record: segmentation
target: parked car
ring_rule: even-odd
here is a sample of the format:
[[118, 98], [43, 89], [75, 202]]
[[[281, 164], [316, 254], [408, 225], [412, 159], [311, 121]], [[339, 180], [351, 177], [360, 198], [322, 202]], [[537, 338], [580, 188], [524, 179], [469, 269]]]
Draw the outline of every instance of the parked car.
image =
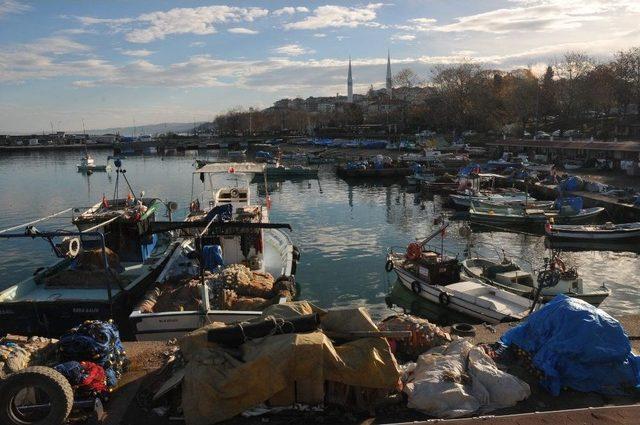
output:
[[535, 138], [538, 139], [550, 139], [551, 137], [551, 135], [543, 131], [539, 131], [535, 133]]

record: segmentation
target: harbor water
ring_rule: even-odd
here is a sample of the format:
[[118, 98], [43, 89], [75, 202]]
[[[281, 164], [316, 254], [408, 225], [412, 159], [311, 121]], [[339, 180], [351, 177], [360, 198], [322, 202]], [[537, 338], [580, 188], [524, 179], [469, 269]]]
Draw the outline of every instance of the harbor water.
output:
[[[341, 306], [367, 306], [376, 317], [387, 311], [384, 299], [395, 276], [384, 271], [385, 255], [389, 247], [403, 249], [412, 240], [428, 235], [434, 227], [433, 219], [443, 213], [450, 214], [438, 195], [422, 203], [399, 182], [373, 184], [369, 182], [348, 183], [337, 177], [330, 166], [322, 166], [318, 180], [269, 182], [266, 191], [264, 184], [252, 184], [253, 195], [264, 201], [267, 191], [272, 199], [271, 221], [290, 223], [293, 229], [290, 236], [302, 253], [296, 276], [302, 290], [302, 297], [322, 307]], [[86, 207], [99, 201], [103, 195], [113, 196], [116, 172], [96, 173], [89, 176], [75, 171], [81, 155], [77, 152], [40, 152], [18, 152], [0, 157], [0, 229], [21, 223], [73, 206]], [[564, 254], [565, 264], [576, 267], [588, 288], [595, 288], [603, 284], [612, 290], [610, 296], [601, 307], [613, 315], [637, 313], [640, 306], [640, 264], [637, 253], [626, 252], [586, 252]], [[173, 157], [141, 156], [124, 159], [123, 167], [134, 191], [176, 202], [180, 205], [175, 219], [181, 219], [189, 205], [194, 158], [199, 155], [196, 151]], [[544, 248], [543, 237], [503, 232], [483, 232], [462, 236], [461, 228], [465, 222], [453, 221], [443, 241], [445, 250], [463, 257], [465, 253], [496, 258], [504, 253], [526, 269], [539, 269], [550, 252]], [[0, 290], [29, 276], [39, 267], [51, 264], [56, 261], [46, 240], [0, 240]], [[35, 226], [40, 229], [70, 228], [71, 212], [50, 223]], [[108, 151], [91, 152], [99, 165], [106, 162]], [[121, 197], [126, 186], [120, 182]]]

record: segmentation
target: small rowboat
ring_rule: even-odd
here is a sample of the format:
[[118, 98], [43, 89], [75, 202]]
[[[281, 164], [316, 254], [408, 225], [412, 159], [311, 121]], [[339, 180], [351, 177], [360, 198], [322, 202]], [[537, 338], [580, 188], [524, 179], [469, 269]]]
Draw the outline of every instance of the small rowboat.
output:
[[594, 225], [568, 225], [548, 224], [545, 229], [545, 233], [548, 238], [553, 241], [577, 241], [600, 242], [627, 242], [640, 241], [640, 222], [616, 224], [609, 222], [604, 224]]
[[583, 209], [576, 213], [566, 213], [562, 211], [547, 211], [539, 209], [527, 209], [508, 207], [485, 208], [477, 207], [472, 203], [470, 209], [470, 221], [474, 223], [492, 225], [507, 225], [534, 226], [540, 228], [553, 219], [554, 223], [571, 224], [588, 223], [592, 222], [604, 211], [604, 207], [595, 207]]
[[[531, 298], [535, 295], [536, 286], [532, 274], [523, 270], [516, 264], [508, 260], [499, 262], [484, 258], [470, 258], [462, 262], [463, 271], [470, 277], [477, 279], [496, 287], [527, 298]], [[606, 287], [593, 291], [586, 292], [582, 280], [575, 270], [571, 269], [561, 274], [557, 284], [551, 287], [542, 288], [541, 296], [544, 303], [561, 293], [572, 297], [581, 299], [593, 305], [598, 306], [609, 296], [610, 292]]]

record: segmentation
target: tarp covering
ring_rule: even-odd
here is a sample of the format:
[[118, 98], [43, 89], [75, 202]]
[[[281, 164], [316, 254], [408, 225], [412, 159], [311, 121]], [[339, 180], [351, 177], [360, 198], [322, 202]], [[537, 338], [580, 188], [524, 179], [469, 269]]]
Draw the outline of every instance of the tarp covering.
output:
[[604, 394], [620, 394], [626, 389], [637, 387], [640, 383], [640, 359], [631, 353], [631, 346], [628, 338], [619, 322], [603, 311], [579, 299], [558, 295], [541, 309], [534, 313], [523, 323], [505, 333], [500, 340], [507, 345], [514, 344], [531, 354], [533, 363], [545, 376], [540, 382], [552, 395], [559, 395], [562, 388], [566, 387], [585, 392], [596, 392]]
[[[360, 387], [393, 390], [400, 380], [398, 366], [386, 340], [382, 338], [362, 338], [336, 347], [322, 331], [299, 334], [276, 335], [248, 341], [240, 346], [238, 355], [232, 356], [231, 352], [206, 341], [207, 329], [225, 325], [214, 323], [180, 339], [181, 350], [187, 361], [182, 389], [182, 403], [186, 425], [207, 425], [229, 419], [258, 404], [277, 398], [308, 404], [317, 404], [323, 401], [325, 380]], [[363, 308], [326, 313], [321, 316], [322, 328], [336, 332], [349, 332], [356, 322], [365, 325], [372, 322]], [[274, 306], [266, 313], [273, 315], [280, 309], [284, 317], [315, 310], [309, 303], [293, 303], [292, 309]], [[282, 396], [289, 392], [296, 395], [291, 399]]]

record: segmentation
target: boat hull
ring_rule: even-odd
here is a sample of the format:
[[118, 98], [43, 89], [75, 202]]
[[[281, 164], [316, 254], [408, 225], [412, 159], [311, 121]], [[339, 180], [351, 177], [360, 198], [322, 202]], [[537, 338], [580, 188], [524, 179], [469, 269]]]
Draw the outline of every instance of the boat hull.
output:
[[[493, 324], [520, 320], [520, 317], [513, 317], [494, 310], [484, 308], [453, 295], [449, 294], [449, 302], [447, 308], [456, 312], [473, 318], [482, 321]], [[395, 268], [394, 270], [399, 280], [404, 287], [412, 291], [413, 282], [418, 282], [421, 289], [417, 295], [433, 303], [441, 304], [440, 297], [442, 293], [447, 293], [447, 286], [431, 285], [417, 278], [412, 274], [401, 268]]]

